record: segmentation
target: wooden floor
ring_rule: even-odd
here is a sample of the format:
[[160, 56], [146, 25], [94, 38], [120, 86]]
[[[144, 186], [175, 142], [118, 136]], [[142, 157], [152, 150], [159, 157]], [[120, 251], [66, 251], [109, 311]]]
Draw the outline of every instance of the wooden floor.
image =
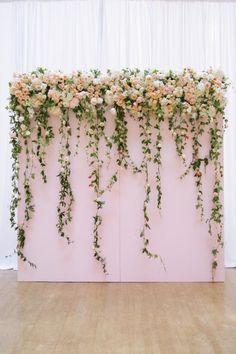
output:
[[0, 271], [0, 354], [122, 354], [222, 354], [236, 354], [236, 269], [226, 270], [226, 282], [213, 284], [209, 283], [126, 283], [102, 283], [16, 283], [16, 273], [12, 271]]

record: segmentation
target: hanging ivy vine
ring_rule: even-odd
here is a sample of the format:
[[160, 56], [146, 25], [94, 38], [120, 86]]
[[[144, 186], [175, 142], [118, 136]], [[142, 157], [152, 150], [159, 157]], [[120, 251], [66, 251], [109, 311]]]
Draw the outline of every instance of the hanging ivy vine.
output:
[[[71, 242], [67, 226], [72, 221], [74, 197], [71, 182], [71, 159], [72, 153], [71, 140], [70, 111], [74, 112], [77, 122], [75, 155], [79, 150], [81, 128], [85, 127], [87, 142], [86, 149], [90, 167], [89, 184], [94, 193], [95, 213], [93, 219], [93, 249], [95, 259], [100, 262], [104, 273], [108, 273], [106, 259], [102, 251], [102, 238], [101, 231], [103, 208], [105, 204], [104, 195], [117, 182], [121, 168], [128, 169], [135, 173], [142, 174], [144, 178], [143, 224], [140, 234], [143, 244], [141, 252], [149, 257], [158, 259], [164, 264], [162, 258], [155, 250], [151, 250], [148, 232], [150, 228], [149, 205], [152, 188], [149, 175], [150, 163], [156, 166], [155, 180], [156, 198], [156, 207], [160, 214], [162, 206], [162, 186], [161, 182], [162, 148], [165, 143], [162, 130], [167, 126], [175, 144], [177, 154], [185, 169], [181, 179], [193, 172], [196, 190], [196, 206], [203, 221], [207, 221], [209, 234], [215, 237], [215, 246], [212, 251], [212, 270], [213, 278], [218, 261], [218, 255], [223, 245], [223, 208], [221, 199], [223, 170], [222, 159], [223, 132], [227, 121], [224, 114], [226, 105], [225, 94], [228, 83], [222, 72], [210, 70], [197, 74], [191, 69], [185, 69], [178, 74], [171, 71], [164, 73], [157, 70], [145, 71], [125, 69], [119, 72], [108, 71], [105, 75], [95, 69], [88, 73], [75, 72], [71, 75], [65, 75], [60, 72], [53, 73], [40, 67], [31, 73], [16, 76], [10, 84], [10, 97], [9, 108], [11, 121], [12, 171], [12, 197], [10, 209], [10, 219], [12, 227], [16, 229], [18, 242], [16, 251], [19, 257], [33, 265], [24, 254], [24, 247], [27, 236], [27, 228], [35, 210], [31, 185], [35, 175], [34, 166], [39, 163], [43, 182], [47, 184], [46, 165], [47, 148], [57, 133], [60, 137], [60, 147], [58, 159], [59, 168], [58, 177], [60, 187], [57, 211], [57, 228], [60, 236]], [[134, 162], [130, 154], [128, 142], [128, 119], [136, 120], [139, 126], [140, 140], [143, 158], [139, 166]], [[214, 181], [211, 214], [205, 216], [203, 192], [203, 176], [208, 167], [214, 165]], [[106, 167], [114, 154], [117, 167], [104, 187], [100, 171]], [[16, 222], [16, 211], [21, 201], [24, 206], [23, 220]], [[203, 155], [202, 136], [209, 134], [209, 151]], [[50, 123], [50, 116], [60, 120], [58, 133]], [[114, 120], [114, 131], [110, 136], [106, 132], [106, 127], [110, 120]], [[100, 146], [104, 140], [106, 148], [105, 156], [101, 157]], [[186, 149], [190, 144], [192, 151], [191, 161], [187, 159]], [[18, 185], [20, 175], [22, 179], [22, 191]]]
[[65, 237], [69, 245], [72, 241], [65, 231], [65, 227], [72, 221], [72, 207], [74, 200], [73, 192], [70, 181], [71, 169], [71, 165], [70, 158], [71, 154], [70, 145], [71, 130], [69, 116], [68, 112], [65, 111], [61, 116], [61, 119], [59, 132], [61, 137], [59, 158], [58, 161], [60, 166], [60, 170], [58, 176], [60, 184], [59, 197], [59, 202], [57, 208], [57, 212], [58, 220], [57, 225], [58, 232], [61, 237]]

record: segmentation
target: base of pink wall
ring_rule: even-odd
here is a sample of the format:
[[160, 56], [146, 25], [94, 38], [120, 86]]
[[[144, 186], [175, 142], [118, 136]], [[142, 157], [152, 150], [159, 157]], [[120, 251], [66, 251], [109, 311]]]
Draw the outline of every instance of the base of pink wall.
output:
[[[152, 195], [149, 211], [151, 223], [150, 240], [151, 251], [159, 253], [165, 262], [166, 272], [159, 260], [149, 259], [141, 253], [142, 244], [139, 236], [143, 221], [142, 209], [144, 193], [144, 177], [140, 175], [133, 175], [128, 171], [121, 170], [119, 181], [105, 196], [106, 203], [103, 212], [103, 224], [101, 229], [102, 239], [102, 251], [106, 258], [109, 275], [105, 276], [102, 271], [101, 266], [93, 257], [92, 244], [92, 218], [94, 214], [93, 192], [88, 186], [89, 169], [85, 151], [86, 140], [82, 133], [80, 153], [72, 161], [72, 183], [75, 199], [72, 224], [68, 227], [68, 233], [75, 243], [68, 246], [65, 240], [58, 236], [56, 228], [56, 209], [59, 185], [56, 177], [58, 169], [57, 161], [59, 142], [57, 138], [48, 149], [48, 184], [43, 184], [38, 176], [33, 185], [33, 192], [36, 208], [35, 215], [27, 231], [27, 239], [25, 249], [26, 256], [37, 265], [37, 269], [30, 268], [26, 263], [19, 262], [18, 281], [82, 282], [211, 282], [211, 250], [215, 242], [214, 238], [208, 235], [206, 223], [201, 221], [198, 213], [195, 208], [195, 190], [193, 176], [189, 175], [183, 181], [178, 178], [184, 171], [184, 167], [177, 157], [173, 140], [166, 129], [162, 151], [163, 163], [161, 176], [163, 193], [162, 212], [161, 217], [155, 205], [156, 201], [154, 166], [150, 168]], [[137, 163], [141, 158], [141, 148], [137, 143], [138, 127], [134, 121], [129, 120], [129, 145], [132, 157]], [[209, 216], [213, 183], [213, 170], [209, 170], [204, 178], [205, 214]], [[219, 256], [219, 265], [215, 274], [215, 281], [224, 281], [223, 250]], [[116, 166], [111, 162], [110, 166], [102, 170], [102, 180], [107, 180]], [[20, 220], [24, 210], [20, 209], [19, 214]], [[207, 136], [203, 144], [208, 145]], [[72, 137], [74, 147], [76, 137]], [[190, 146], [187, 155], [191, 156]]]

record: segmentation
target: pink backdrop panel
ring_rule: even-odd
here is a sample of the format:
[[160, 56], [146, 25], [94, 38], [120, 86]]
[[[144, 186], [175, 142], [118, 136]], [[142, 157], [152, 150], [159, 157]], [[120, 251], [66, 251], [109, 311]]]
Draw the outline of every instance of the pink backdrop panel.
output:
[[[134, 281], [179, 282], [211, 281], [211, 250], [214, 244], [214, 238], [208, 235], [206, 223], [201, 221], [199, 214], [195, 208], [195, 189], [193, 175], [189, 175], [182, 181], [179, 177], [184, 171], [183, 165], [176, 154], [174, 143], [166, 127], [164, 127], [162, 155], [163, 162], [161, 175], [163, 195], [161, 216], [156, 207], [156, 195], [154, 179], [155, 175], [155, 166], [150, 166], [150, 177], [152, 192], [149, 210], [151, 229], [149, 233], [150, 247], [153, 252], [160, 254], [165, 264], [166, 271], [159, 260], [146, 258], [141, 252], [142, 242], [139, 236], [143, 221], [142, 209], [144, 194], [144, 175], [133, 175], [130, 171], [120, 170], [119, 175], [119, 181], [113, 187], [112, 191], [106, 193], [105, 198], [106, 203], [103, 209], [103, 224], [101, 229], [102, 239], [102, 251], [106, 258], [109, 275], [105, 276], [102, 271], [101, 266], [93, 257], [93, 240], [92, 236], [94, 208], [94, 195], [92, 189], [88, 186], [89, 167], [85, 150], [86, 142], [85, 134], [81, 134], [79, 154], [72, 157], [72, 174], [71, 178], [75, 199], [73, 210], [73, 221], [67, 230], [70, 237], [74, 242], [68, 246], [65, 240], [58, 236], [56, 228], [57, 219], [56, 210], [58, 199], [59, 184], [57, 178], [58, 171], [59, 133], [47, 150], [47, 169], [48, 183], [44, 184], [38, 175], [33, 184], [33, 192], [36, 209], [34, 217], [27, 230], [27, 239], [25, 249], [26, 256], [37, 265], [36, 269], [31, 268], [26, 263], [19, 261], [18, 281], [63, 281], [130, 282]], [[128, 118], [129, 136], [129, 147], [133, 160], [137, 163], [141, 161], [142, 156], [137, 122]], [[211, 204], [213, 181], [213, 170], [210, 168], [204, 178], [205, 214], [209, 215]], [[105, 165], [102, 171], [102, 180], [106, 181], [116, 169], [114, 151], [109, 166]], [[221, 251], [219, 258], [219, 264], [215, 276], [216, 281], [224, 281], [223, 252]], [[72, 130], [76, 131], [76, 120], [71, 116]], [[23, 204], [19, 209], [19, 221], [23, 218]], [[207, 148], [209, 137], [205, 136], [202, 142]], [[52, 116], [54, 128], [58, 128], [57, 124], [58, 119]], [[108, 115], [110, 123], [109, 131], [113, 130], [114, 124]], [[76, 136], [72, 135], [72, 149], [76, 143]], [[191, 148], [188, 146], [187, 157], [191, 158]], [[105, 154], [105, 148], [101, 145], [101, 154]]]

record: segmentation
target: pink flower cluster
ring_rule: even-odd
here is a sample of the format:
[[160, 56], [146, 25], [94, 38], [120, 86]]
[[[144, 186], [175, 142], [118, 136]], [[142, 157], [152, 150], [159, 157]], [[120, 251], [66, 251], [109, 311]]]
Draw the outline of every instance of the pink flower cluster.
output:
[[119, 72], [112, 72], [108, 71], [105, 75], [95, 71], [87, 73], [75, 72], [70, 75], [65, 75], [60, 72], [51, 72], [43, 69], [39, 69], [33, 73], [16, 76], [14, 81], [10, 83], [11, 104], [13, 105], [15, 110], [21, 114], [32, 109], [36, 111], [46, 105], [49, 115], [60, 115], [63, 109], [70, 109], [75, 110], [80, 109], [85, 106], [97, 107], [103, 105], [115, 115], [117, 106], [121, 107], [132, 116], [141, 116], [146, 109], [154, 113], [161, 110], [164, 116], [171, 116], [181, 109], [181, 114], [194, 116], [197, 112], [201, 111], [201, 114], [211, 118], [214, 116], [213, 112], [220, 107], [224, 108], [225, 104], [225, 99], [224, 90], [227, 85], [227, 80], [221, 71], [213, 71], [212, 69], [198, 74], [191, 69], [185, 69], [180, 73], [169, 72], [163, 73], [156, 70], [141, 72], [138, 70], [123, 70]]

